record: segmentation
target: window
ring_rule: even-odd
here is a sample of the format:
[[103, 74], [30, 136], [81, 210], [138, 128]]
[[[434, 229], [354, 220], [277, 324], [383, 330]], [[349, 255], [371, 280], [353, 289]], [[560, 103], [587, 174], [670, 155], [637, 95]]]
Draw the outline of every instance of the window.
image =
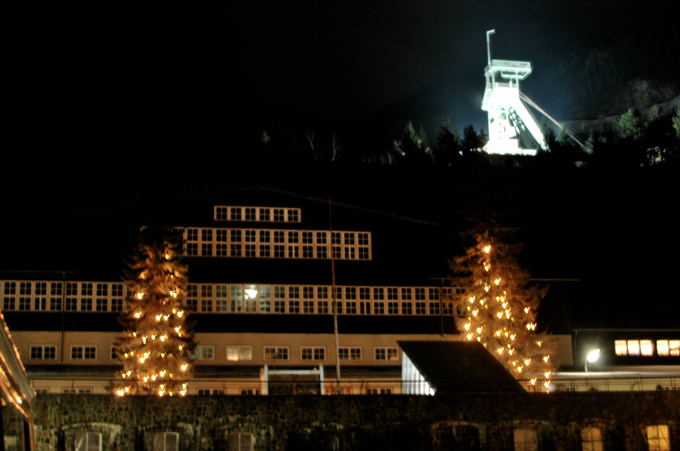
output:
[[362, 347], [340, 347], [338, 350], [339, 360], [349, 360], [356, 361], [362, 359]]
[[264, 346], [264, 360], [289, 360], [289, 351], [288, 347], [284, 347]]
[[228, 211], [226, 207], [216, 206], [214, 208], [214, 219], [217, 221], [225, 221], [228, 219], [227, 215], [227, 211]]
[[194, 352], [196, 360], [214, 360], [214, 345], [197, 345]]
[[74, 447], [75, 451], [102, 451], [102, 434], [94, 432], [84, 432], [78, 432], [75, 434]]
[[4, 294], [7, 295], [12, 295], [16, 294], [16, 282], [5, 282], [4, 287]]
[[175, 432], [161, 432], [153, 434], [153, 442], [152, 451], [179, 451], [179, 433]]
[[96, 346], [80, 345], [71, 346], [71, 360], [96, 360]]
[[20, 297], [19, 300], [19, 310], [22, 310], [27, 311], [31, 309], [31, 298], [27, 297]]
[[672, 356], [676, 357], [680, 356], [680, 340], [657, 340], [656, 343], [657, 354], [660, 356]]
[[603, 451], [604, 447], [603, 445], [602, 432], [601, 428], [592, 427], [588, 427], [581, 430], [581, 442], [583, 451]]
[[227, 229], [216, 229], [215, 231], [216, 237], [216, 241], [219, 242], [226, 242], [227, 240]]
[[398, 308], [398, 303], [396, 302], [388, 302], [388, 314], [392, 315], [396, 315], [399, 313]]
[[299, 209], [289, 209], [287, 213], [288, 213], [288, 217], [287, 218], [288, 222], [299, 222], [300, 220]]
[[382, 361], [398, 361], [399, 357], [398, 356], [398, 351], [396, 347], [375, 347], [374, 352], [375, 360]]
[[256, 209], [251, 207], [247, 207], [249, 208], [245, 208], [245, 221], [251, 221], [251, 222], [256, 220]]
[[301, 360], [325, 360], [325, 347], [301, 347]]
[[669, 429], [667, 425], [651, 425], [646, 427], [646, 437], [649, 451], [665, 451], [670, 449]]
[[53, 311], [60, 311], [61, 309], [61, 299], [59, 298], [50, 298], [50, 310]]
[[373, 291], [373, 296], [375, 300], [383, 300], [384, 298], [384, 289], [382, 288], [374, 288]]
[[92, 299], [90, 298], [82, 298], [80, 302], [80, 310], [83, 311], [92, 311]]
[[249, 361], [253, 359], [252, 346], [226, 346], [226, 357], [227, 361]]
[[268, 222], [270, 221], [271, 211], [269, 208], [260, 208], [259, 211], [259, 221]]
[[317, 305], [318, 307], [318, 313], [321, 314], [328, 314], [329, 310], [329, 306], [327, 301], [318, 301]]
[[186, 229], [186, 236], [187, 241], [197, 241], [198, 239], [198, 229], [197, 229], [189, 228], [191, 229]]
[[361, 247], [358, 249], [359, 253], [359, 259], [362, 260], [367, 260], [369, 259], [369, 255], [368, 248], [364, 247]]
[[56, 346], [52, 345], [30, 345], [30, 359], [37, 359], [52, 360], [56, 359]]
[[6, 297], [5, 298], [3, 301], [3, 310], [14, 310], [15, 308], [15, 300], [14, 298]]
[[[255, 437], [253, 434], [240, 432], [228, 433], [226, 437], [227, 445], [227, 449], [230, 451], [253, 451], [255, 443]], [[253, 393], [241, 393], [244, 394], [255, 394]]]
[[20, 295], [30, 295], [32, 290], [31, 289], [31, 283], [29, 282], [20, 282]]
[[99, 312], [106, 312], [108, 309], [108, 300], [104, 298], [100, 298], [96, 299], [96, 311]]
[[536, 431], [532, 429], [514, 429], [513, 433], [514, 437], [514, 449], [517, 451], [535, 451], [538, 449], [537, 436]]
[[35, 294], [38, 295], [46, 295], [47, 293], [47, 283], [45, 282], [36, 282], [35, 285]]
[[240, 221], [241, 219], [241, 208], [237, 207], [231, 207], [230, 211], [231, 215], [231, 220], [234, 221]]
[[284, 222], [284, 209], [274, 209], [274, 222]]

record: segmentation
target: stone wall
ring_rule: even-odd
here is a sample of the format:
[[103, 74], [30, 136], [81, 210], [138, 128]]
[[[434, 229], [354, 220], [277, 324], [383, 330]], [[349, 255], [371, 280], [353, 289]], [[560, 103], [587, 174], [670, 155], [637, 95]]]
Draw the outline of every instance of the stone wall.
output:
[[[100, 432], [105, 450], [150, 450], [155, 432], [172, 431], [178, 434], [181, 450], [203, 450], [228, 449], [240, 440], [254, 440], [254, 450], [424, 450], [469, 449], [495, 450], [512, 449], [514, 429], [519, 427], [536, 430], [540, 449], [571, 450], [581, 449], [580, 432], [583, 427], [594, 426], [603, 429], [606, 449], [646, 449], [645, 434], [647, 425], [664, 424], [669, 426], [672, 449], [680, 449], [680, 391], [661, 392], [518, 394], [488, 394], [427, 397], [403, 396], [299, 396], [292, 397], [198, 396], [164, 399], [140, 397], [116, 398], [104, 395], [40, 395], [34, 403], [36, 437], [38, 450], [73, 449], [75, 437], [84, 431]], [[5, 436], [17, 435], [11, 412], [4, 410]]]

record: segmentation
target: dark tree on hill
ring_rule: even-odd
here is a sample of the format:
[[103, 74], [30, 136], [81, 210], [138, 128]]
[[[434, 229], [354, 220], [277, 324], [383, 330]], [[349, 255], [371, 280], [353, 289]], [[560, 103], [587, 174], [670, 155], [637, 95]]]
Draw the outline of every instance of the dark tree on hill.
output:
[[411, 121], [409, 121], [398, 139], [394, 140], [393, 145], [393, 150], [396, 156], [397, 161], [408, 164], [424, 165], [432, 163], [432, 151], [422, 130], [417, 132]]
[[481, 150], [486, 143], [486, 137], [483, 132], [477, 133], [472, 125], [468, 125], [468, 126], [464, 128], [463, 134], [462, 149], [463, 156], [468, 156], [471, 152]]
[[454, 165], [461, 157], [462, 145], [461, 140], [457, 133], [449, 128], [447, 124], [443, 124], [438, 135], [436, 145], [433, 152], [435, 163], [441, 166], [449, 167]]

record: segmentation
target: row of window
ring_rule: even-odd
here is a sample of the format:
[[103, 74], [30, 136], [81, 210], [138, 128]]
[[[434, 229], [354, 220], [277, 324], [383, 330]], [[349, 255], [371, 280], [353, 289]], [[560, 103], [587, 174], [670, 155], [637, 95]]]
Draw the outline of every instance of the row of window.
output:
[[[56, 345], [30, 345], [29, 359], [34, 360], [56, 360], [57, 356], [57, 349]], [[70, 348], [70, 360], [97, 360], [97, 346], [93, 345], [72, 345]], [[112, 359], [116, 358], [113, 346], [111, 356]]]
[[2, 293], [5, 295], [34, 296], [60, 296], [64, 295], [69, 296], [95, 296], [99, 297], [104, 296], [123, 297], [125, 291], [123, 283], [91, 282], [69, 282], [47, 281], [11, 281], [1, 281], [3, 286]]
[[659, 339], [655, 340], [649, 339], [636, 339], [632, 340], [614, 340], [615, 356], [642, 356], [649, 357], [653, 356], [670, 357], [680, 357], [680, 339]]
[[[412, 287], [370, 287], [317, 285], [313, 286], [284, 285], [216, 284], [188, 284], [185, 302], [187, 310], [204, 313], [259, 313], [332, 314], [332, 301], [336, 300], [336, 309], [339, 314], [356, 315], [427, 315], [454, 314], [453, 296], [464, 293], [464, 288]], [[0, 281], [4, 286], [0, 298], [3, 311], [44, 311], [121, 312], [125, 306], [124, 294], [129, 297], [130, 293], [122, 283], [82, 282]], [[102, 297], [90, 297], [93, 293], [99, 293]]]
[[248, 258], [316, 259], [371, 260], [371, 233], [346, 231], [338, 232], [315, 230], [238, 229], [226, 228], [192, 228], [184, 228], [185, 256]]
[[[645, 430], [647, 445], [649, 450], [662, 451], [670, 450], [669, 430], [668, 425], [648, 425]], [[538, 451], [538, 439], [536, 429], [520, 428], [515, 428], [513, 432], [514, 449], [524, 451]], [[589, 427], [581, 429], [581, 449], [584, 451], [601, 451], [605, 448], [605, 444], [602, 429], [597, 427]]]
[[[227, 345], [225, 357], [228, 362], [253, 361], [253, 346]], [[35, 344], [30, 346], [30, 360], [57, 360], [57, 345], [50, 345]], [[97, 345], [71, 345], [70, 350], [70, 360], [97, 360]], [[263, 346], [263, 360], [290, 360], [290, 346]], [[327, 357], [325, 347], [314, 347], [304, 346], [299, 348], [299, 358], [303, 361], [324, 361]], [[377, 361], [399, 361], [398, 348], [389, 346], [387, 347], [373, 347], [373, 358]], [[339, 359], [346, 361], [363, 361], [363, 348], [359, 346], [345, 346], [339, 348]], [[194, 357], [198, 360], [215, 360], [215, 345], [199, 345], [195, 348]], [[116, 346], [110, 346], [110, 360], [117, 360], [117, 350]]]
[[217, 221], [234, 221], [257, 222], [297, 223], [301, 222], [301, 209], [297, 208], [268, 207], [244, 206], [228, 206], [218, 205], [214, 207], [214, 219]]

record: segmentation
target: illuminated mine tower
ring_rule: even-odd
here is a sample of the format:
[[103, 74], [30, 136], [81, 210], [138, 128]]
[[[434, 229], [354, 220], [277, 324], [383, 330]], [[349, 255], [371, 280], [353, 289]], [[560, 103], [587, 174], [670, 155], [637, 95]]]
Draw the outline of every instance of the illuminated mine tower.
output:
[[490, 46], [490, 35], [496, 31], [491, 29], [487, 34], [487, 55], [488, 63], [485, 69], [486, 86], [481, 109], [488, 112], [489, 140], [484, 149], [487, 153], [498, 154], [510, 154], [535, 155], [538, 148], [546, 149], [545, 139], [534, 117], [529, 111], [521, 99], [522, 95], [519, 88], [519, 82], [529, 76], [532, 70], [530, 62], [491, 59]]

